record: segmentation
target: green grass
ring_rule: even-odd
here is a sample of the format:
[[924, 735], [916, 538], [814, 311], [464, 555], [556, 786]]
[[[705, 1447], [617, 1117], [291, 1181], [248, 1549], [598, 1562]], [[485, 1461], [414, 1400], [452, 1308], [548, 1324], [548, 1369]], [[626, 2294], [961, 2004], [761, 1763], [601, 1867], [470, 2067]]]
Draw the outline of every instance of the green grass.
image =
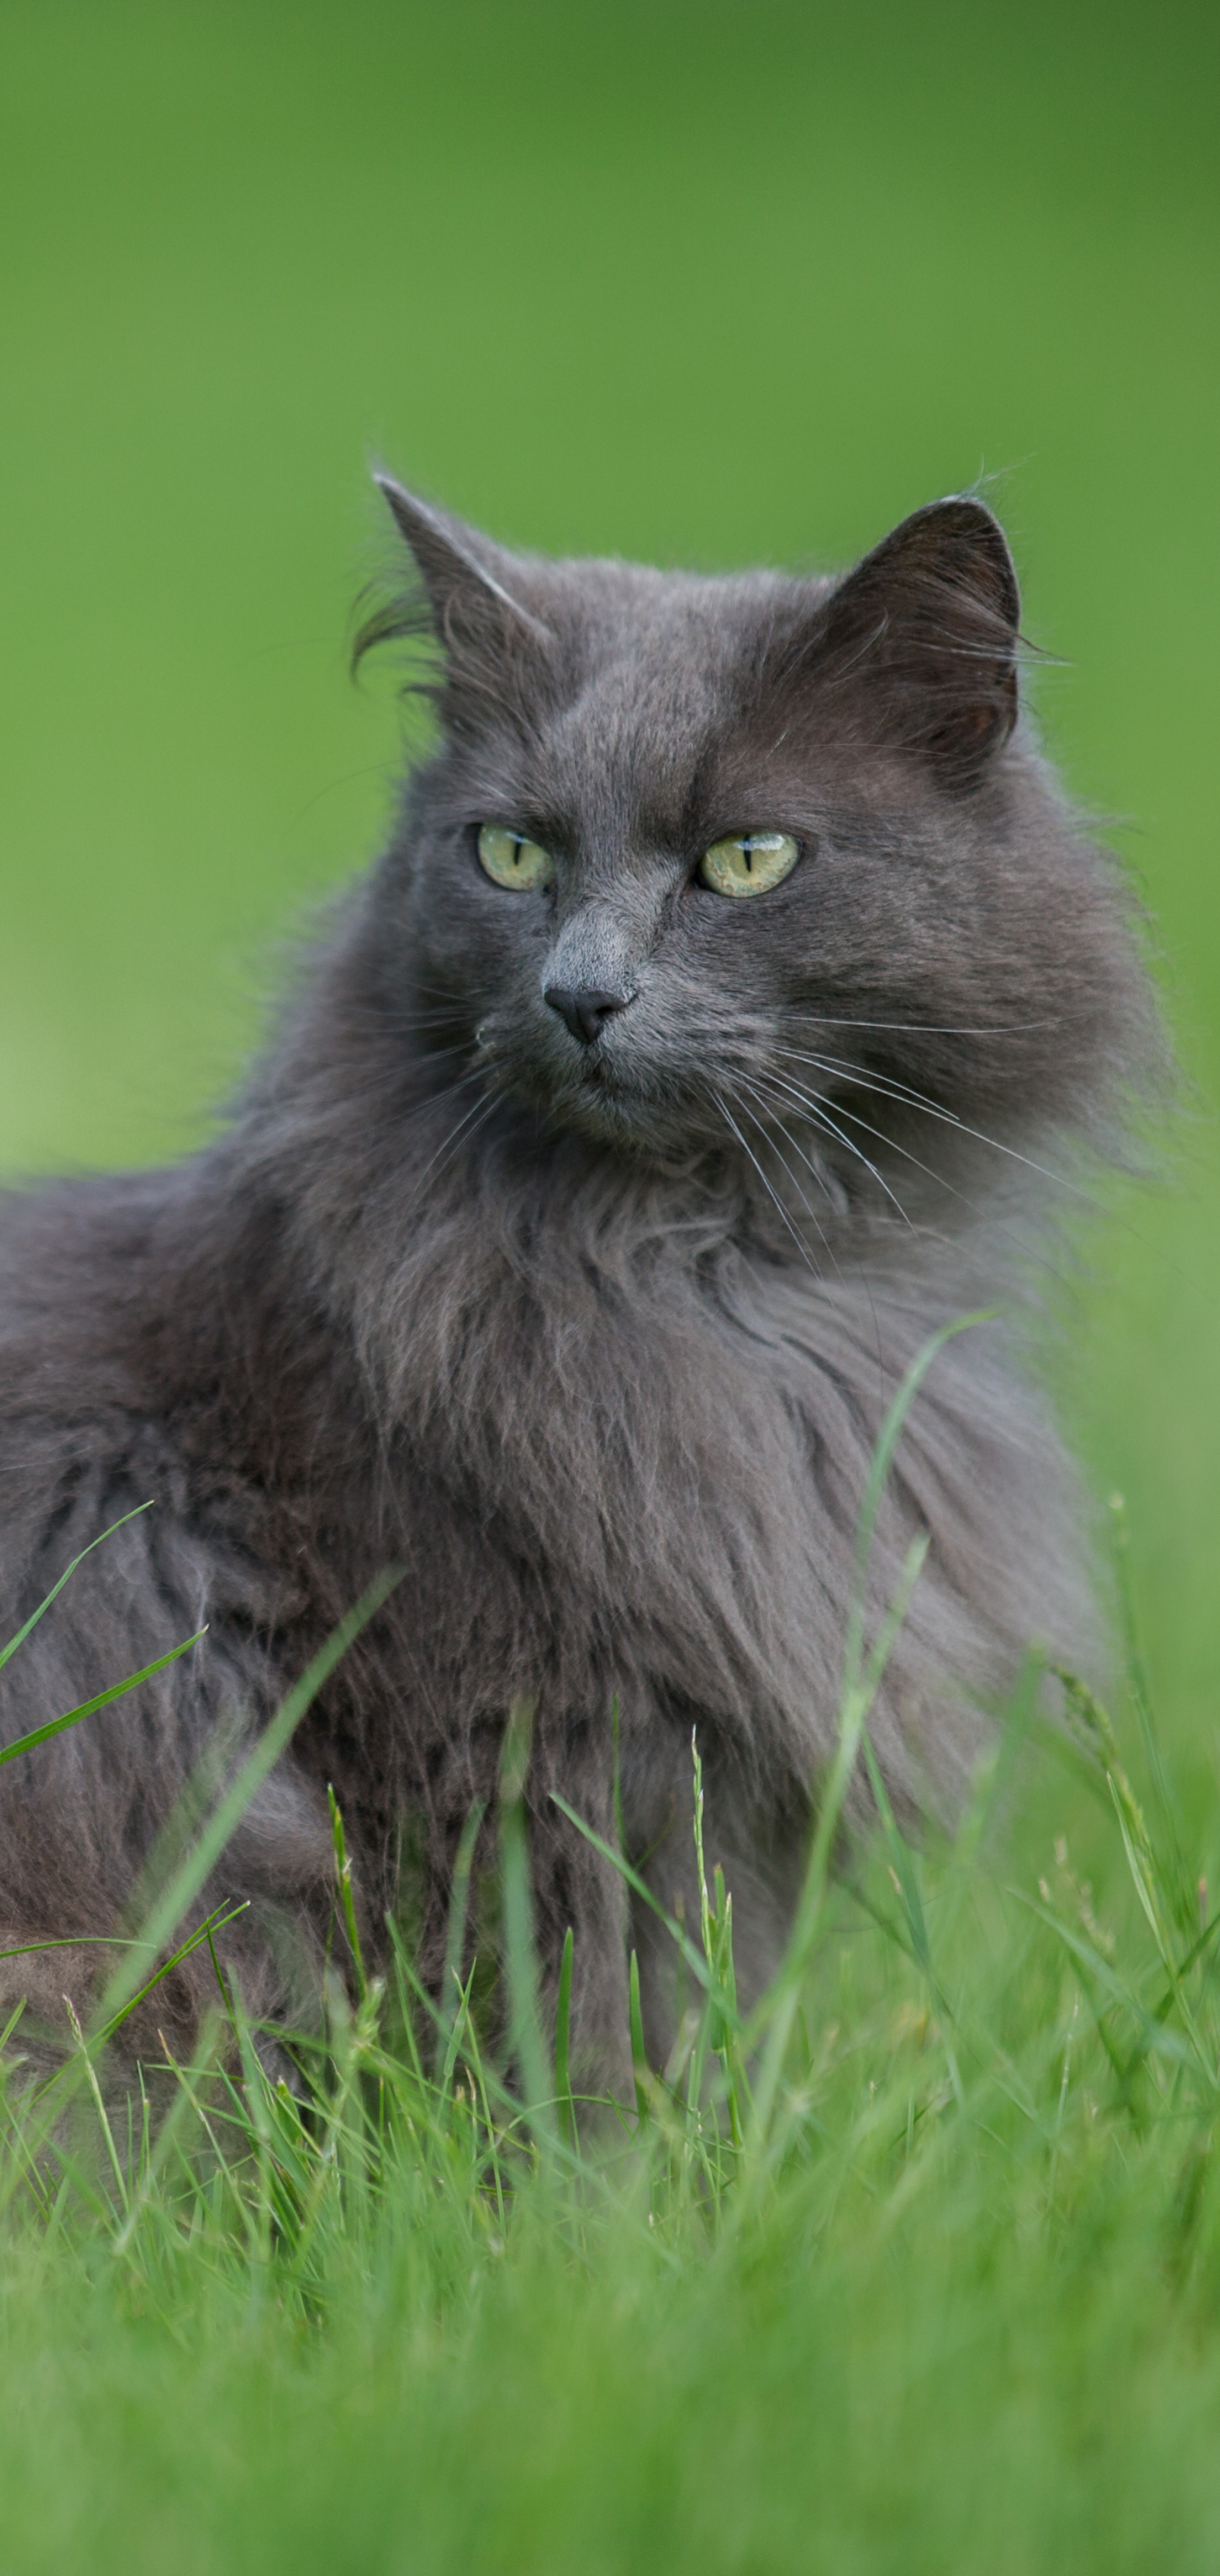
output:
[[[280, 927], [376, 846], [399, 746], [385, 683], [346, 684], [349, 601], [382, 545], [363, 473], [373, 453], [510, 540], [687, 562], [844, 561], [915, 504], [988, 471], [1017, 548], [1029, 635], [1067, 663], [1039, 680], [1040, 715], [1073, 791], [1121, 820], [1194, 1093], [1171, 1139], [1172, 1178], [1097, 1227], [1050, 1360], [1096, 1493], [1128, 1492], [1148, 1671], [1184, 1862], [1176, 1862], [1135, 1693], [1117, 1712], [1123, 1755], [1154, 1834], [1162, 1935], [1183, 1956], [1182, 1884], [1220, 1886], [1216, 1725], [1220, 901], [1215, 855], [1214, 636], [1220, 533], [1215, 9], [890, 0], [624, 0], [598, 12], [546, 0], [8, 0], [0, 15], [4, 771], [0, 938], [0, 1164], [15, 1171], [154, 1159], [197, 1137], [251, 1045]], [[85, 2086], [75, 2117], [94, 2207], [71, 2192], [54, 2224], [13, 2202], [0, 2232], [0, 2483], [6, 2563], [21, 2567], [960, 2568], [1214, 2566], [1219, 2335], [1210, 2127], [1216, 2013], [1204, 1958], [1168, 2010], [1160, 2041], [1124, 2076], [1143, 2024], [1129, 2001], [1095, 2025], [1105, 1984], [1046, 1917], [1088, 1939], [1145, 2013], [1168, 1981], [1094, 1744], [1087, 1779], [1032, 1749], [973, 1850], [860, 1854], [819, 1912], [783, 2085], [810, 2095], [779, 2171], [715, 2150], [715, 2184], [677, 2178], [656, 2118], [596, 2186], [514, 2163], [506, 2221], [492, 2220], [471, 2107], [391, 2064], [396, 2128], [384, 2152], [364, 2127], [369, 2075], [348, 2096], [303, 2269], [242, 2096], [211, 2202], [169, 2158], [131, 2231]], [[367, 2056], [394, 2041], [390, 1996]]]
[[[1130, 1753], [1090, 1695], [1067, 1677], [1065, 1724], [1048, 1726], [1032, 1661], [949, 1842], [916, 1852], [901, 1837], [870, 1757], [867, 1713], [920, 1555], [915, 1551], [891, 1618], [872, 1639], [850, 1619], [838, 1735], [789, 1951], [769, 1992], [743, 2021], [733, 1985], [731, 1892], [703, 1846], [695, 1760], [701, 1924], [670, 1927], [687, 1958], [689, 2007], [667, 2066], [648, 2065], [633, 2011], [634, 2098], [591, 2112], [568, 2093], [565, 1987], [553, 2028], [541, 2016], [531, 1936], [526, 1815], [530, 1711], [513, 1711], [500, 1773], [499, 1848], [507, 2011], [498, 2047], [467, 1983], [431, 2005], [396, 1929], [388, 1977], [370, 1980], [360, 1953], [341, 1818], [335, 1806], [335, 1948], [324, 2034], [293, 2042], [294, 2082], [267, 2066], [216, 1951], [216, 2005], [191, 2064], [149, 2065], [125, 2110], [107, 2079], [109, 2041], [181, 1927], [211, 1861], [267, 1767], [262, 1747], [200, 1826], [60, 2073], [31, 2081], [10, 2024], [0, 2155], [0, 2451], [8, 2566], [636, 2569], [1210, 2568], [1220, 2539], [1214, 2452], [1220, 2283], [1220, 1912], [1210, 1908], [1220, 1844], [1218, 1803], [1185, 1827], [1163, 1757], [1133, 1626], [1129, 1635]], [[875, 1502], [933, 1344], [894, 1405], [861, 1513], [861, 1585]], [[280, 1748], [372, 1600], [339, 1633], [268, 1733]], [[878, 1790], [879, 1827], [841, 1839], [844, 1798], [862, 1756]], [[188, 1936], [223, 1941], [223, 1913]]]

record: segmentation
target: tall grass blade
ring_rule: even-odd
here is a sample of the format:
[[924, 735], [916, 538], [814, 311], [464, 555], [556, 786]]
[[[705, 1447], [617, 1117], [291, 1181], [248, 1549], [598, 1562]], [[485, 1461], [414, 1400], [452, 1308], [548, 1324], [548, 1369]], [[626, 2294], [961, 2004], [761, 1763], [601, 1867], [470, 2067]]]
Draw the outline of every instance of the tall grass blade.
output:
[[557, 2118], [562, 2142], [570, 2151], [576, 2147], [575, 2107], [572, 2095], [570, 2069], [570, 2024], [574, 1945], [573, 1929], [570, 1925], [566, 1931], [563, 1945], [557, 1995], [555, 2054], [555, 2085]]
[[523, 2111], [542, 2155], [548, 2158], [555, 2139], [553, 2075], [548, 2071], [541, 2033], [532, 1894], [524, 1800], [532, 1737], [534, 1710], [533, 1702], [521, 1696], [512, 1703], [502, 1751], [499, 1784], [499, 1819], [503, 1920], [509, 2008], [508, 2043], [510, 2058], [517, 2066], [524, 2094]]
[[278, 1762], [316, 1695], [354, 1641], [403, 1578], [401, 1569], [391, 1568], [375, 1579], [355, 1606], [336, 1627], [270, 1721], [142, 1927], [137, 1942], [104, 1991], [96, 2016], [97, 2025], [108, 2025], [134, 1995], [145, 1962], [155, 1958], [201, 1890], [260, 1786]]
[[436, 2036], [434, 2063], [442, 2069], [451, 2064], [450, 2043], [462, 1989], [462, 1966], [464, 1957], [470, 1881], [474, 1855], [485, 1810], [484, 1801], [475, 1801], [465, 1819], [456, 1855], [448, 1908], [445, 1966]]
[[722, 2009], [732, 2015], [736, 2026], [736, 2017], [727, 1996], [723, 1994], [702, 1953], [675, 1918], [668, 1913], [637, 1870], [583, 1819], [560, 1792], [551, 1790], [551, 1800], [598, 1853], [618, 1870], [625, 1882], [659, 1919], [700, 1985], [715, 1996]]
[[29, 1731], [0, 1749], [0, 1766], [27, 1753], [127, 1694], [175, 1662], [199, 1643], [207, 1631], [205, 1627], [160, 1658], [57, 1718]]
[[644, 2040], [637, 1952], [633, 1946], [630, 1954], [629, 1969], [629, 2031], [637, 2122], [642, 2130], [649, 2118], [648, 2078], [649, 2072]]
[[1189, 1929], [1194, 1919], [1194, 1891], [1183, 1853], [1180, 1823], [1165, 1765], [1154, 1713], [1148, 1674], [1140, 1640], [1131, 1559], [1129, 1527], [1124, 1496], [1116, 1492], [1110, 1498], [1113, 1549], [1123, 1630], [1127, 1681], [1138, 1723], [1143, 1752], [1167, 1850], [1174, 1913], [1180, 1930]]
[[355, 1910], [351, 1876], [351, 1864], [347, 1854], [342, 1814], [332, 1785], [328, 1784], [327, 1793], [335, 1860], [336, 1884], [358, 1995], [362, 2001], [367, 1997], [368, 1988]]
[[55, 1584], [23, 1625], [0, 1651], [0, 1670], [4, 1667], [39, 1622], [85, 1558], [121, 1528], [154, 1507], [151, 1498], [111, 1524], [73, 1558]]
[[908, 1369], [886, 1413], [867, 1476], [857, 1522], [853, 1584], [846, 1629], [843, 1678], [836, 1749], [821, 1794], [809, 1860], [787, 1952], [774, 1981], [752, 2015], [746, 2044], [766, 2032], [761, 2065], [755, 2085], [749, 2144], [758, 2152], [769, 2133], [803, 1980], [813, 1952], [822, 1915], [831, 1855], [858, 1757], [862, 1733], [927, 1552], [927, 1536], [917, 1539], [909, 1549], [893, 1600], [866, 1661], [864, 1639], [868, 1578], [874, 1533], [884, 1489], [905, 1423], [924, 1379], [941, 1350], [960, 1333], [992, 1318], [981, 1310], [951, 1322], [928, 1339]]
[[886, 1413], [871, 1460], [858, 1515], [855, 1548], [855, 1578], [847, 1623], [844, 1660], [844, 1690], [852, 1688], [860, 1679], [863, 1654], [863, 1633], [867, 1596], [867, 1577], [877, 1516], [898, 1443], [919, 1389], [938, 1355], [958, 1334], [995, 1319], [991, 1310], [977, 1310], [942, 1327], [922, 1347], [906, 1373]]

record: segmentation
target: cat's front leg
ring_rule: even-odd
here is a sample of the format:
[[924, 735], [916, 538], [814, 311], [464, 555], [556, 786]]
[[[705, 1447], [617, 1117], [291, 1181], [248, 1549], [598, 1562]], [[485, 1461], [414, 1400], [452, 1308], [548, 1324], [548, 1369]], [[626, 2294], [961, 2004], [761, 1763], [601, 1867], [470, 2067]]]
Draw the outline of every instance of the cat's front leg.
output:
[[[572, 1934], [572, 1972], [568, 2008], [568, 2058], [572, 2091], [579, 2098], [630, 2104], [632, 2097], [627, 1958], [628, 1894], [621, 1872], [563, 1811], [566, 1806], [605, 1845], [616, 1846], [610, 1728], [538, 1714], [521, 1798], [529, 1869], [538, 2014], [544, 2063], [554, 2065], [563, 1953], [568, 1931]], [[488, 1725], [458, 1753], [449, 1746], [454, 1776], [442, 1801], [434, 1795], [422, 1854], [405, 1834], [399, 1905], [420, 1975], [448, 2026], [455, 2002], [450, 1961], [458, 1944], [463, 1985], [474, 1973], [472, 2008], [482, 2039], [500, 2063], [510, 2054], [513, 2013], [505, 1904], [507, 1766], [502, 1725]], [[465, 1884], [458, 1881], [459, 1854], [473, 1814], [481, 1817]], [[520, 2063], [507, 2068], [517, 2093], [527, 2078]]]
[[569, 2051], [572, 2090], [579, 2101], [629, 2104], [633, 2101], [628, 1991], [628, 1889], [621, 1873], [555, 1804], [555, 1790], [603, 1843], [616, 1847], [612, 1759], [607, 1730], [581, 1725], [539, 1729], [526, 1797], [543, 2043], [549, 2061], [554, 2050], [561, 1964], [567, 1930], [573, 1934]]

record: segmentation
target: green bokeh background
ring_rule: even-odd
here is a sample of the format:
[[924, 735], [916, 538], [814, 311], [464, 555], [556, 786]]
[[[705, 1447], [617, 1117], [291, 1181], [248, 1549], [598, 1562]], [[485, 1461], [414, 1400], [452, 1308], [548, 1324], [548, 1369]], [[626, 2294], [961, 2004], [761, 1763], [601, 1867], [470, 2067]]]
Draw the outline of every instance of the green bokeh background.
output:
[[1220, 1258], [1220, 897], [1216, 876], [1217, 316], [1217, 18], [1214, 8], [795, 6], [788, 0], [618, 0], [616, 7], [253, 0], [4, 0], [0, 8], [0, 478], [4, 607], [0, 1163], [16, 1172], [160, 1157], [197, 1138], [252, 1041], [282, 926], [376, 847], [399, 735], [388, 679], [346, 680], [351, 598], [384, 549], [365, 469], [375, 455], [508, 540], [703, 565], [843, 562], [922, 500], [988, 473], [1020, 559], [1029, 634], [1064, 662], [1039, 681], [1042, 720], [1076, 794], [1114, 817], [1149, 908], [1192, 1092], [1172, 1145], [1175, 1178], [1097, 1231], [1060, 1375], [1097, 1490], [1128, 1488], [1156, 1681], [1185, 1762], [1212, 1768], [1219, 1365], [1212, 1285]]

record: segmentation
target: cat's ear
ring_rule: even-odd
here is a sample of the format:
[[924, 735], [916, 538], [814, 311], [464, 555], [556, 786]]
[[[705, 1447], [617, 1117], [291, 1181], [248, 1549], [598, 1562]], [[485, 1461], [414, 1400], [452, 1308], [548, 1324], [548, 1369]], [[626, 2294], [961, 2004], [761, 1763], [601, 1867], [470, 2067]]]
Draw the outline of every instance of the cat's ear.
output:
[[496, 638], [527, 637], [544, 647], [552, 641], [548, 628], [513, 590], [513, 558], [460, 520], [411, 494], [387, 473], [373, 476], [410, 551], [430, 609], [438, 642], [458, 663], [474, 648], [481, 659]]
[[906, 519], [843, 579], [821, 610], [814, 657], [821, 676], [866, 698], [881, 735], [923, 754], [947, 784], [964, 788], [976, 783], [1011, 732], [1018, 712], [1017, 667], [1020, 603], [1016, 574], [1004, 534], [990, 510], [973, 498], [954, 497], [929, 505]]

